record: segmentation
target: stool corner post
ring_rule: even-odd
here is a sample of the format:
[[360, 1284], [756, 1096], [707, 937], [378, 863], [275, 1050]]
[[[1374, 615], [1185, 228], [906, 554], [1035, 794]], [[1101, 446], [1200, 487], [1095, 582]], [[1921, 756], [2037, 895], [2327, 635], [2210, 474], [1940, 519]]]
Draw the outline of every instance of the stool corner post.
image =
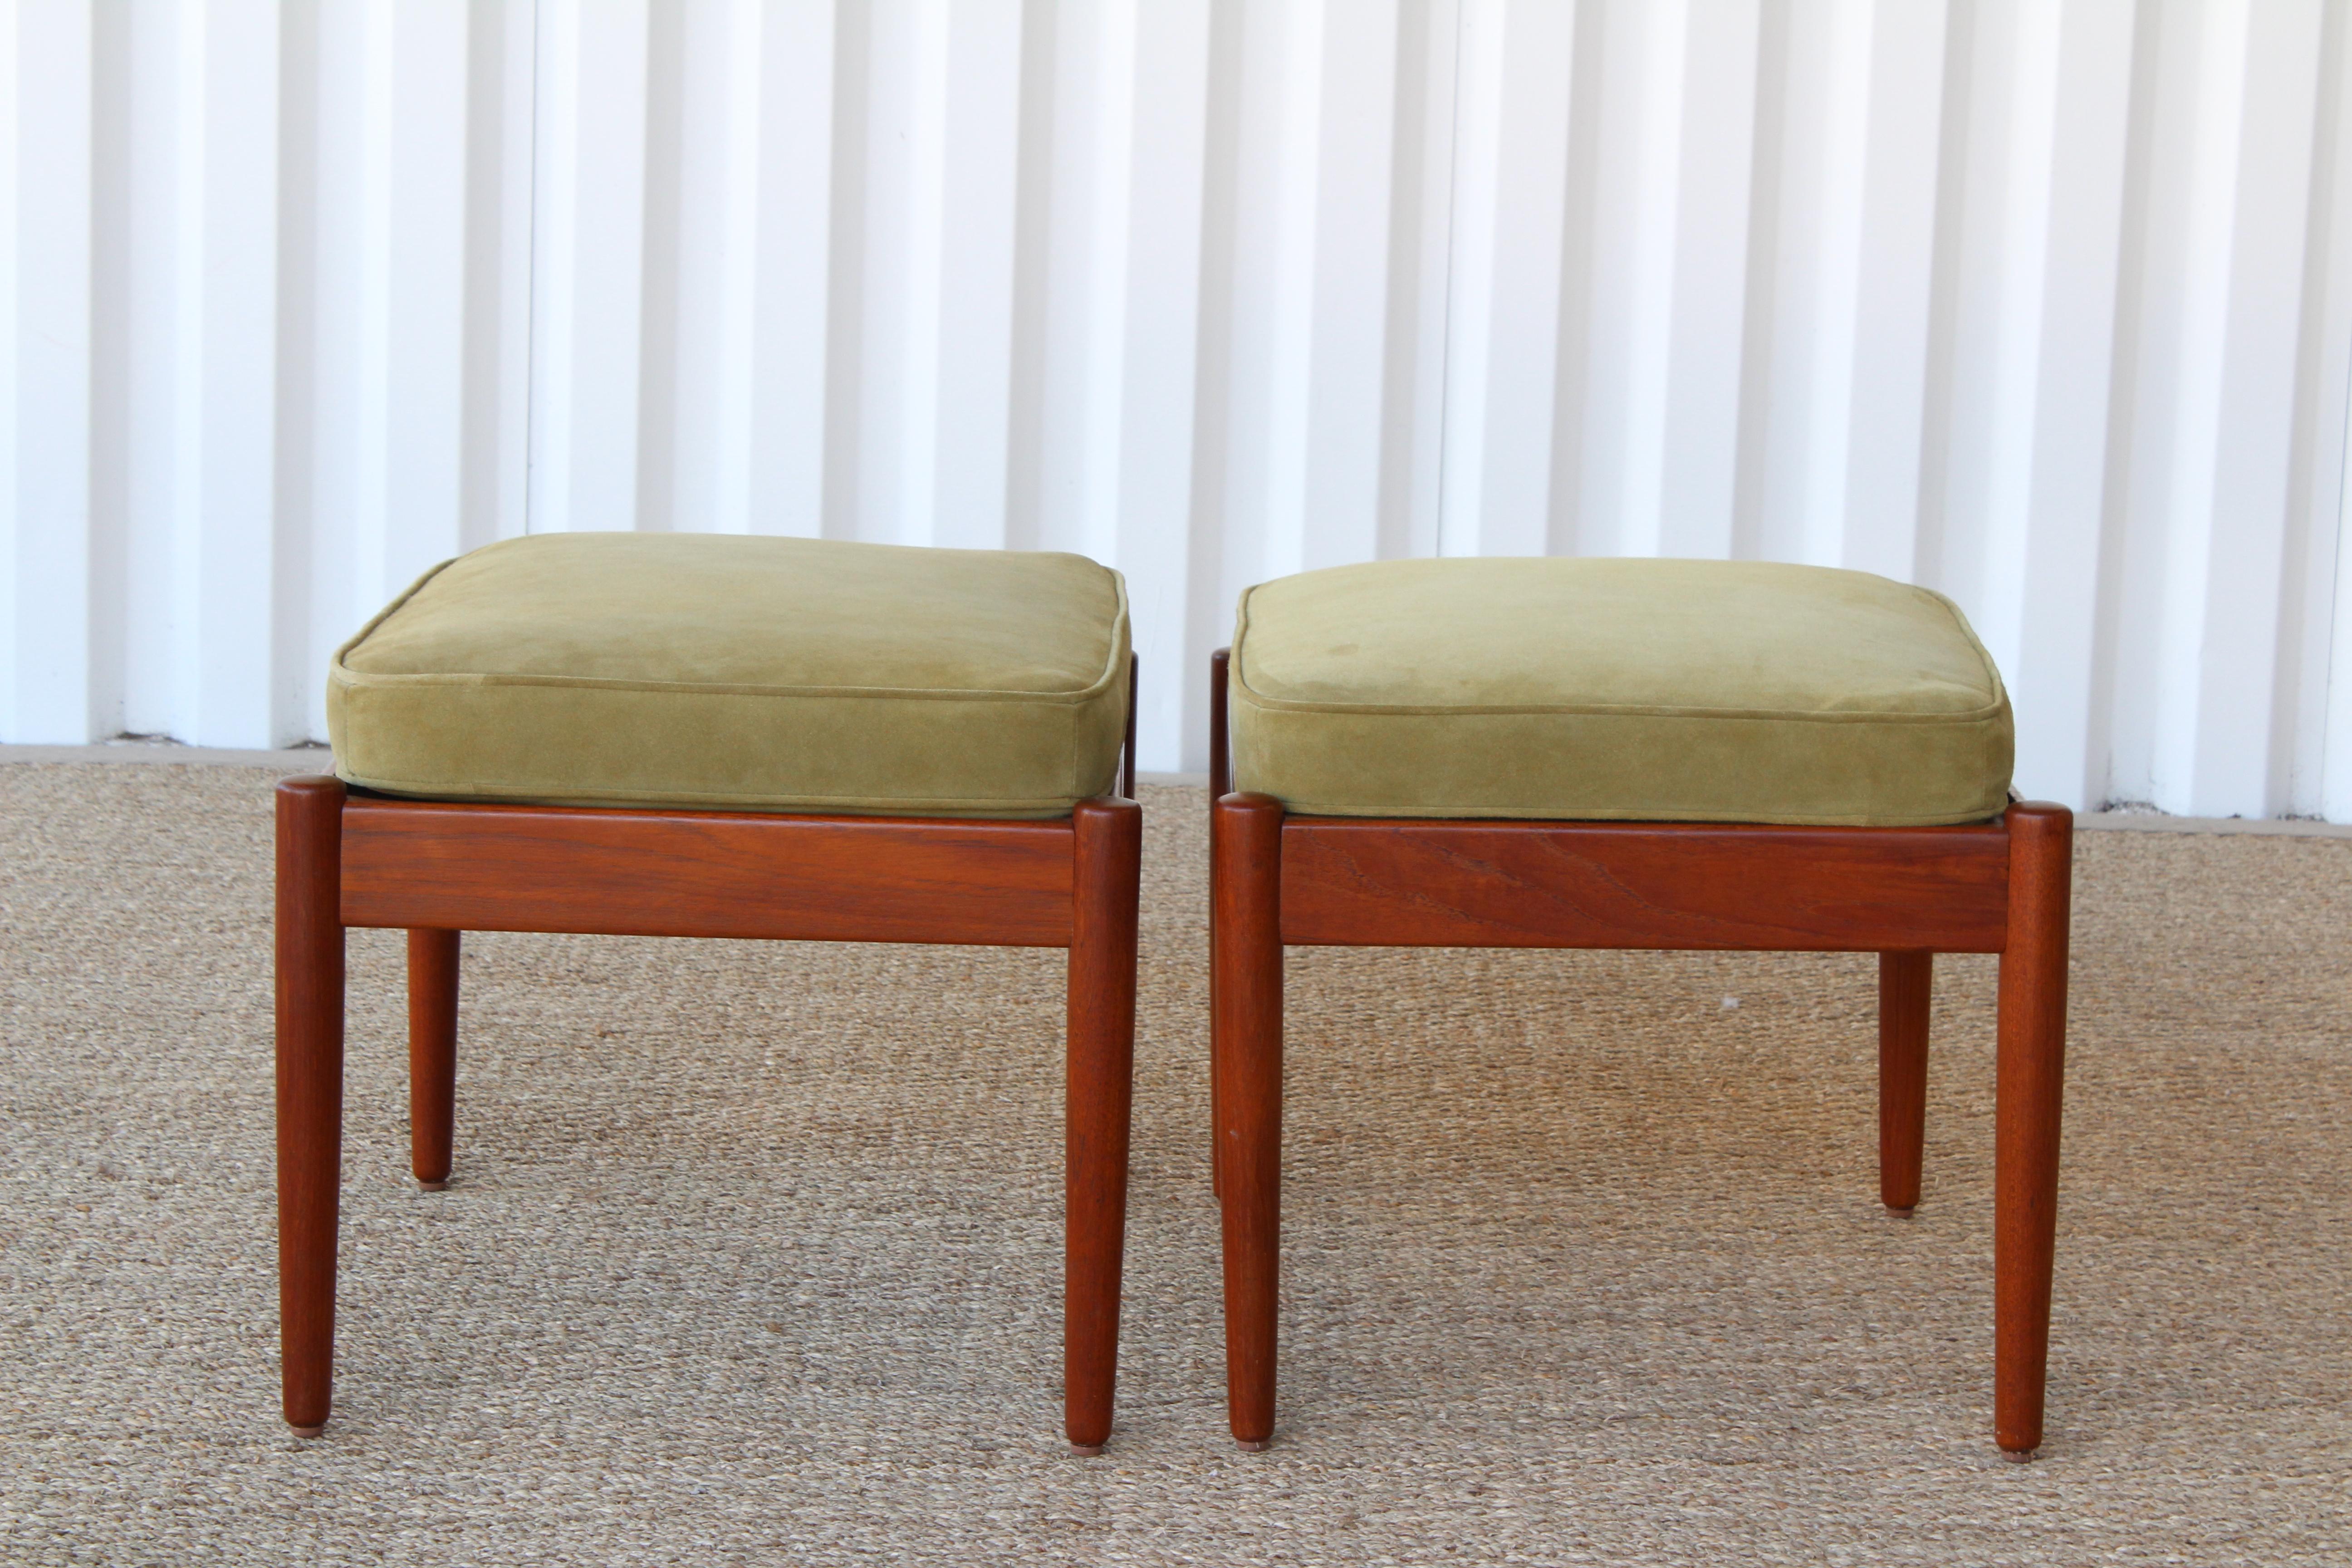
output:
[[1210, 655], [1209, 710], [1210, 719], [1209, 776], [1210, 799], [1213, 803], [1230, 791], [1232, 786], [1227, 698], [1230, 648], [1220, 647]]
[[276, 789], [276, 1097], [283, 1415], [296, 1431], [312, 1436], [324, 1426], [331, 1405], [343, 1061], [344, 931], [341, 914], [342, 784], [333, 778], [306, 777], [285, 780]]
[[1280, 1027], [1282, 830], [1286, 813], [1280, 801], [1261, 794], [1226, 794], [1213, 800], [1211, 817], [1211, 921], [1213, 1031], [1274, 1029], [1272, 1047], [1278, 1055]]
[[315, 1052], [331, 1043], [340, 1056], [342, 984], [341, 847], [345, 787], [339, 779], [299, 776], [281, 781], [276, 789], [275, 942], [279, 1062], [282, 1068], [289, 1052]]
[[2004, 820], [2011, 842], [2007, 931], [2000, 963], [1996, 1085], [1995, 1221], [1995, 1426], [1999, 1447], [2011, 1456], [2030, 1455], [2042, 1445], [2054, 1257], [2070, 948], [2073, 816], [2064, 806], [2028, 802], [2011, 805]]
[[2063, 805], [2043, 801], [2014, 801], [2003, 813], [2002, 825], [2011, 837], [2012, 862], [2056, 848], [2070, 850], [2074, 828], [2074, 812]]
[[1213, 933], [1229, 921], [1267, 921], [1267, 931], [1259, 934], [1245, 923], [1251, 941], [1272, 940], [1278, 953], [1282, 830], [1287, 812], [1276, 797], [1255, 793], [1227, 793], [1213, 797], [1211, 814], [1211, 918]]
[[1132, 795], [1105, 795], [1080, 801], [1073, 809], [1071, 820], [1074, 860], [1074, 916], [1113, 917], [1131, 924], [1139, 895], [1143, 812]]
[[1142, 812], [1130, 798], [1104, 797], [1080, 803], [1073, 814], [1074, 877], [1066, 1069], [1066, 1436], [1080, 1451], [1097, 1450], [1110, 1433], [1115, 1393], [1130, 1136]]
[[1215, 1139], [1214, 1173], [1222, 1210], [1229, 1410], [1232, 1433], [1244, 1446], [1264, 1444], [1273, 1432], [1277, 1342], [1281, 1127], [1283, 1111], [1283, 951], [1280, 905], [1283, 805], [1266, 795], [1226, 794], [1213, 803], [1212, 823], [1213, 1099]]

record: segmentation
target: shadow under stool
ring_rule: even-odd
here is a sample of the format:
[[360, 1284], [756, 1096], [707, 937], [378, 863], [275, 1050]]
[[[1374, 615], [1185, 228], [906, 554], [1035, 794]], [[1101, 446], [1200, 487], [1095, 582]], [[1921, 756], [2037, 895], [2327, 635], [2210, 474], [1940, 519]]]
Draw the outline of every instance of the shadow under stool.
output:
[[1234, 646], [1212, 657], [1212, 1168], [1222, 1211], [1230, 1425], [1244, 1448], [1265, 1447], [1275, 1428], [1286, 944], [1874, 952], [1879, 958], [1881, 1200], [1906, 1215], [1920, 1197], [1933, 954], [1999, 953], [1993, 1426], [2001, 1452], [2026, 1460], [2042, 1444], [2053, 1266], [2070, 916], [2072, 813], [2009, 797], [2012, 720], [1999, 674], [1955, 607], [1938, 595], [1858, 573], [1748, 563], [1493, 559], [1375, 563], [1284, 578], [1244, 594]]
[[1120, 1304], [1137, 954], [1141, 813], [1133, 799], [1133, 660], [1122, 581], [1083, 558], [715, 535], [544, 535], [491, 546], [436, 569], [338, 652], [330, 681], [338, 776], [287, 779], [277, 793], [277, 1108], [284, 1417], [300, 1435], [317, 1436], [331, 1412], [341, 1159], [346, 929], [407, 930], [415, 1174], [428, 1188], [447, 1184], [452, 1167], [460, 932], [483, 931], [1067, 948], [1065, 1434], [1079, 1452], [1097, 1452], [1110, 1433]]

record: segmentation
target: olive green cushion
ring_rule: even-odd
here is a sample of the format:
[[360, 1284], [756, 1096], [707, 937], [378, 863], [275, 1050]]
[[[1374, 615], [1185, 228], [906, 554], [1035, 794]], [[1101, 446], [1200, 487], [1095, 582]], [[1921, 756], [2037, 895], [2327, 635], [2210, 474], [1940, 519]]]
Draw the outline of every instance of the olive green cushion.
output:
[[599, 533], [532, 536], [491, 545], [436, 568], [334, 655], [327, 712], [340, 777], [387, 793], [449, 799], [920, 815], [1053, 816], [1112, 788], [1126, 721], [1130, 628], [1120, 576], [1078, 555], [910, 548], [828, 541], [715, 535]]
[[1654, 559], [1488, 559], [1391, 561], [1316, 571], [1256, 586], [1243, 595], [1229, 670], [1234, 788], [1274, 795], [1297, 814], [1922, 825], [1982, 820], [2004, 808], [2012, 764], [2012, 716], [1999, 672], [1955, 605], [1937, 594], [1856, 572], [1768, 563]]

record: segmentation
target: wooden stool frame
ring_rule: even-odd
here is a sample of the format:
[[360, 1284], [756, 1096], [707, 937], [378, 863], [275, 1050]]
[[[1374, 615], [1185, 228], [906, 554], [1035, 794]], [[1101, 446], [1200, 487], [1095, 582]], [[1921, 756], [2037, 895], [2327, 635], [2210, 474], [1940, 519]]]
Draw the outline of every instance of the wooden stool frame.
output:
[[2068, 965], [2072, 814], [2061, 805], [2016, 803], [1998, 822], [1950, 827], [1820, 827], [1722, 824], [1292, 816], [1270, 795], [1232, 793], [1225, 708], [1227, 652], [1212, 662], [1211, 858], [1213, 1179], [1222, 1205], [1230, 1429], [1244, 1448], [1264, 1448], [1275, 1426], [1285, 944], [1878, 952], [1880, 955], [1880, 1182], [1885, 1206], [1905, 1215], [1919, 1201], [1933, 953], [2000, 953], [1996, 1082], [1994, 1430], [2001, 1451], [2021, 1461], [2041, 1447], [2053, 1260]]
[[414, 1171], [423, 1186], [445, 1186], [451, 1173], [460, 933], [465, 930], [791, 940], [1067, 947], [1065, 1433], [1078, 1452], [1098, 1453], [1111, 1428], [1120, 1302], [1135, 1013], [1141, 812], [1134, 800], [1133, 666], [1119, 795], [1082, 801], [1068, 818], [1036, 821], [461, 804], [380, 797], [324, 776], [285, 779], [277, 788], [277, 1121], [284, 1418], [301, 1436], [317, 1436], [331, 1409], [341, 1158], [345, 931], [354, 926], [408, 930]]

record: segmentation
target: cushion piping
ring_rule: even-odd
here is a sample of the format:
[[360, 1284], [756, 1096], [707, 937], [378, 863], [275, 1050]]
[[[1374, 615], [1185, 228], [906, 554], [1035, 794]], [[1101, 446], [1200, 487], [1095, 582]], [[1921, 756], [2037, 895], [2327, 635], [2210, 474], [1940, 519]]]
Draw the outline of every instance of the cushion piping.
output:
[[1991, 685], [1992, 700], [1982, 708], [1939, 713], [1848, 710], [1720, 709], [1664, 704], [1614, 703], [1445, 704], [1435, 705], [1307, 700], [1271, 697], [1248, 686], [1244, 650], [1250, 618], [1250, 601], [1261, 584], [1243, 592], [1231, 662], [1231, 683], [1240, 696], [1255, 707], [1281, 711], [1399, 716], [1542, 715], [1635, 716], [1669, 719], [1745, 720], [1781, 723], [1970, 724], [1998, 716], [2006, 707], [2007, 696], [1996, 665], [1955, 605], [1945, 595], [1907, 584], [1936, 602], [1948, 616], [1979, 660]]
[[1538, 815], [1515, 807], [1386, 807], [1341, 810], [1285, 800], [1285, 816], [1357, 824], [1380, 821], [1421, 822], [1442, 820], [1482, 820], [1533, 823], [1556, 822], [1568, 826], [1594, 822], [1649, 822], [1749, 826], [1821, 826], [1901, 828], [1968, 826], [2000, 820], [2001, 810], [1894, 816], [1881, 814], [1797, 814], [1727, 816], [1720, 813], [1676, 812], [1654, 808], [1595, 807], [1574, 816]]
[[336, 650], [331, 662], [330, 680], [347, 686], [405, 686], [549, 687], [567, 689], [766, 697], [871, 697], [891, 700], [1006, 701], [1078, 708], [1097, 699], [1125, 672], [1120, 652], [1130, 608], [1123, 574], [1109, 571], [1115, 599], [1106, 670], [1087, 687], [1073, 689], [1033, 691], [985, 687], [943, 689], [677, 681], [478, 672], [380, 673], [352, 670], [345, 658], [453, 561], [435, 565]]
[[553, 795], [529, 785], [486, 784], [475, 780], [457, 789], [441, 782], [406, 782], [346, 773], [338, 768], [338, 777], [359, 787], [422, 801], [545, 805], [574, 809], [658, 805], [701, 805], [717, 809], [769, 810], [817, 814], [832, 810], [856, 815], [921, 815], [925, 812], [1030, 813], [1065, 816], [1074, 811], [1076, 797], [908, 797], [903, 800], [849, 795], [748, 795], [739, 792], [644, 791], [611, 790], [593, 796]]

